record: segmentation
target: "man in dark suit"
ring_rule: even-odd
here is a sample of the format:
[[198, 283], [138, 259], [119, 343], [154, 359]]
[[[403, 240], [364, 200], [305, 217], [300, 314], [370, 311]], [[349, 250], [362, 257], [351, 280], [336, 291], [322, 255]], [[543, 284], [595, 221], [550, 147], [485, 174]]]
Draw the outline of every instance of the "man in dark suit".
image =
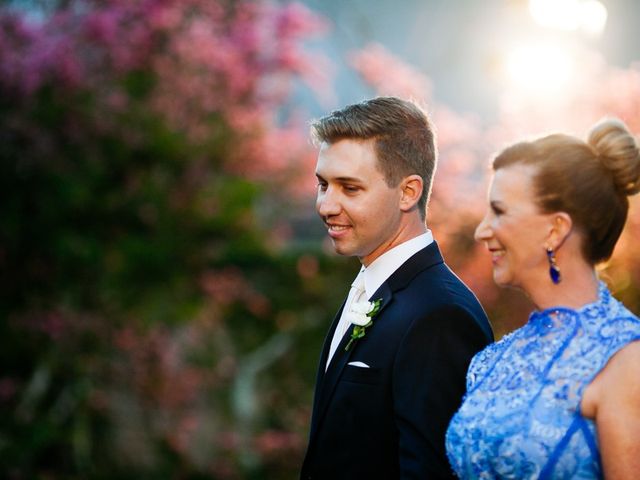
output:
[[381, 97], [343, 108], [315, 122], [311, 129], [320, 148], [316, 170], [318, 181], [317, 208], [338, 254], [359, 257], [363, 266], [327, 335], [318, 370], [309, 442], [301, 473], [301, 479], [352, 480], [453, 478], [446, 458], [444, 442], [445, 431], [464, 394], [466, 369], [473, 355], [493, 340], [486, 314], [471, 291], [448, 269], [424, 220], [436, 161], [434, 136], [426, 114], [414, 104], [392, 97]]

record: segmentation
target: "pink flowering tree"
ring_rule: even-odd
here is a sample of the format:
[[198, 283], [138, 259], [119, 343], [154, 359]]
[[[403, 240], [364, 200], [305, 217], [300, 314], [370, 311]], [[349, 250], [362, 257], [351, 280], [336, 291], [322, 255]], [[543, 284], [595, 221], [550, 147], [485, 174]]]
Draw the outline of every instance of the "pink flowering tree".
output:
[[291, 248], [290, 209], [307, 203], [308, 181], [314, 156], [307, 139], [306, 116], [289, 103], [291, 90], [304, 83], [317, 91], [327, 87], [325, 62], [303, 46], [306, 38], [324, 30], [324, 23], [298, 3], [277, 6], [260, 1], [188, 0], [73, 0], [47, 4], [49, 9], [36, 15], [0, 9], [0, 265], [2, 298], [0, 332], [0, 470], [10, 478], [285, 478], [295, 475], [305, 446], [316, 358], [328, 315], [323, 303], [339, 304], [340, 293], [332, 291], [346, 267], [315, 248]]

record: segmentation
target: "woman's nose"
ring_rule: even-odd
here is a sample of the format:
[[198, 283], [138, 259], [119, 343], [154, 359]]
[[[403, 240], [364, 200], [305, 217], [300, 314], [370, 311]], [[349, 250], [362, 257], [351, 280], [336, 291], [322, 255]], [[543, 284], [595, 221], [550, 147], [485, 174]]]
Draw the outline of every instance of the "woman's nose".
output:
[[474, 237], [476, 241], [486, 241], [492, 236], [492, 232], [489, 224], [488, 213], [478, 225], [475, 230]]

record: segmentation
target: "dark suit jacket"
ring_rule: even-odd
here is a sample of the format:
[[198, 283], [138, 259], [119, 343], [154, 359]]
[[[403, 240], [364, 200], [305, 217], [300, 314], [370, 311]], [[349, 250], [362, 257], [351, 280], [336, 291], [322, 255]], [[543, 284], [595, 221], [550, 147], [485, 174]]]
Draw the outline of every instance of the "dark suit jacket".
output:
[[[325, 366], [331, 340], [342, 310], [338, 312], [326, 339], [319, 364], [308, 448], [301, 472], [301, 479], [348, 480], [452, 478], [453, 474], [446, 459], [444, 439], [448, 422], [460, 405], [465, 389], [465, 375], [472, 356], [493, 340], [493, 336], [485, 313], [474, 295], [444, 263], [438, 247], [435, 242], [408, 259], [378, 290], [369, 300], [383, 299], [381, 308], [363, 337], [346, 353], [345, 348], [351, 332], [351, 327], [338, 348], [325, 374]], [[370, 369], [347, 365], [355, 361], [366, 362]]]

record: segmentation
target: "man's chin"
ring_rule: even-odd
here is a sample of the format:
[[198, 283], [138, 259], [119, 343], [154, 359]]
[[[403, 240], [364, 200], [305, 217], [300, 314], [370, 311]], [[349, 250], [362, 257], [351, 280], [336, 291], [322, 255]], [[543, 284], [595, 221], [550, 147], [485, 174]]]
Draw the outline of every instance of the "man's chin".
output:
[[345, 256], [357, 256], [357, 252], [355, 252], [353, 248], [351, 248], [347, 245], [344, 244], [344, 242], [336, 241], [332, 239], [332, 243], [334, 250], [338, 255]]

